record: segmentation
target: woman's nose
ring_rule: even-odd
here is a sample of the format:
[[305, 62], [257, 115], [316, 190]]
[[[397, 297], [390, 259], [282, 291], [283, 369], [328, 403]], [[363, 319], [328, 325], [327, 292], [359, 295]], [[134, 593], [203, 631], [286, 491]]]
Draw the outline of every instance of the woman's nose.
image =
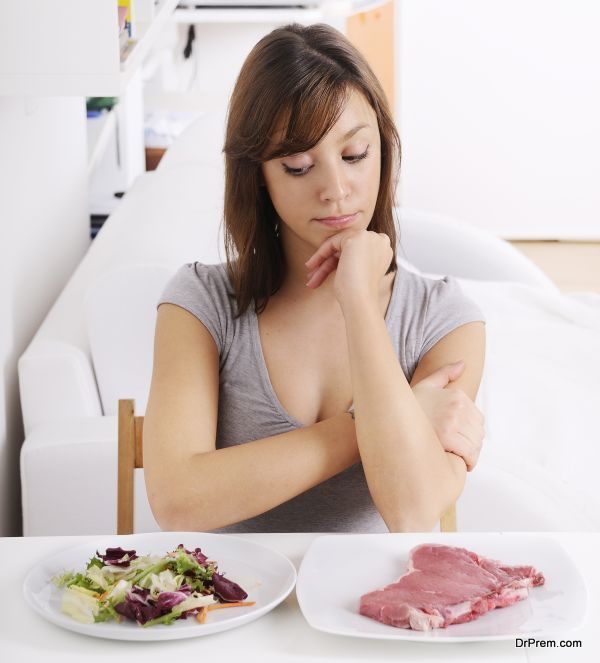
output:
[[350, 190], [350, 185], [342, 170], [344, 164], [340, 164], [340, 166], [332, 165], [324, 169], [323, 178], [320, 183], [321, 185], [319, 194], [322, 202], [335, 202], [343, 200], [348, 197]]

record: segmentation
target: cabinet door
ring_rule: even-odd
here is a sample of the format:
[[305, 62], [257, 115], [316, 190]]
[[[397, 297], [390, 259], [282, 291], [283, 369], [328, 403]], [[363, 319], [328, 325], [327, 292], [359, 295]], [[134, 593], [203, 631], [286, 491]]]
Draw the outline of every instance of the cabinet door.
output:
[[346, 30], [347, 37], [361, 52], [366, 58], [383, 87], [391, 110], [395, 111], [394, 60], [394, 0], [389, 1], [370, 10], [354, 14], [347, 19]]

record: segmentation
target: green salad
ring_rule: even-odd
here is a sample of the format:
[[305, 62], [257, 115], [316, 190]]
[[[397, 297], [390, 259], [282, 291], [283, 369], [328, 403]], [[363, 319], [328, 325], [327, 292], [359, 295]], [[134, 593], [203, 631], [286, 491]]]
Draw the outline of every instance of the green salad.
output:
[[254, 604], [243, 600], [249, 596], [240, 586], [219, 573], [217, 563], [203, 554], [200, 548], [190, 551], [181, 544], [174, 550], [162, 555], [138, 556], [135, 550], [124, 550], [120, 548], [107, 548], [103, 555], [98, 552], [88, 562], [84, 572], [68, 572], [56, 575], [51, 580], [57, 587], [64, 587], [61, 603], [62, 611], [81, 623], [93, 623], [114, 620], [121, 622], [125, 620], [134, 621], [141, 626], [146, 627], [159, 624], [170, 625], [176, 620], [194, 616], [202, 624], [209, 609]]

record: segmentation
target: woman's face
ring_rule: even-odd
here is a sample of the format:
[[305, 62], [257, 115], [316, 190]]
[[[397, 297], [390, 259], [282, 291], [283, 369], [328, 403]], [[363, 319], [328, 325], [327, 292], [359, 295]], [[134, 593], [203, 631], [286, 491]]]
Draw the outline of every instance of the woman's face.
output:
[[[313, 248], [318, 248], [326, 238], [343, 228], [366, 229], [372, 218], [378, 195], [380, 179], [380, 137], [376, 114], [363, 95], [353, 89], [337, 122], [319, 144], [309, 151], [291, 156], [269, 160], [262, 165], [264, 179], [273, 205], [280, 218], [280, 235], [285, 249], [299, 244], [306, 243]], [[329, 217], [341, 217], [352, 215], [349, 220], [326, 224], [323, 220]]]

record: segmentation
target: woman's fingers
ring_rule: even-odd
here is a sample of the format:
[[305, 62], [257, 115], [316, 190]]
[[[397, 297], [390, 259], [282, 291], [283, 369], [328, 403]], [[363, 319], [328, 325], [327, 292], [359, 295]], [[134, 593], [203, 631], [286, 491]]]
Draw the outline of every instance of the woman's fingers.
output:
[[320, 266], [310, 271], [306, 282], [306, 286], [315, 288], [321, 285], [331, 272], [335, 271], [338, 261], [338, 259], [334, 254], [319, 265]]
[[313, 269], [318, 267], [322, 263], [330, 257], [334, 256], [339, 258], [341, 256], [342, 246], [342, 240], [345, 236], [343, 231], [327, 239], [305, 263], [305, 266], [309, 269]]
[[481, 443], [477, 440], [470, 439], [470, 443], [471, 445], [469, 455], [469, 459], [467, 463], [467, 471], [472, 471], [477, 463], [478, 461], [481, 450]]
[[456, 426], [455, 433], [452, 437], [452, 444], [458, 444], [465, 455], [460, 454], [465, 460], [469, 472], [474, 468], [480, 453], [485, 433], [483, 426], [479, 423], [478, 418], [470, 417], [466, 417]]
[[[316, 273], [319, 268], [320, 267], [316, 267], [316, 268], [310, 270], [307, 275], [307, 280], [309, 280], [312, 275]], [[335, 252], [333, 257], [337, 258], [338, 260], [341, 254], [340, 252]]]
[[464, 459], [467, 466], [467, 470], [471, 471], [477, 462], [482, 447], [485, 431], [478, 419], [472, 416], [462, 416], [459, 421], [455, 420], [451, 423], [447, 423], [441, 427], [438, 436], [443, 448], [460, 456]]
[[478, 424], [471, 425], [473, 426], [464, 427], [457, 431], [457, 438], [461, 442], [466, 453], [465, 460], [468, 472], [472, 470], [476, 464], [481, 451], [484, 434], [483, 428]]
[[457, 430], [466, 437], [473, 441], [474, 444], [481, 446], [484, 436], [484, 429], [479, 421], [471, 417], [472, 418], [466, 418], [457, 426]]
[[445, 391], [457, 391], [460, 399], [454, 404], [455, 410], [455, 416], [461, 424], [458, 428], [469, 434], [475, 439], [480, 435], [483, 439], [483, 429], [485, 421], [483, 413], [479, 410], [475, 404], [461, 389], [450, 388]]
[[331, 239], [320, 246], [314, 254], [305, 262], [305, 266], [309, 269], [314, 269], [319, 267], [324, 261], [333, 256], [336, 251], [340, 252], [340, 247], [334, 245]]
[[463, 458], [468, 469], [470, 465], [471, 455], [471, 446], [468, 439], [464, 436], [455, 431], [450, 435], [440, 438], [443, 447], [446, 452], [451, 452]]
[[471, 471], [476, 465], [479, 455], [480, 447], [476, 444], [472, 438], [464, 435], [460, 432], [457, 432], [452, 438], [450, 444], [446, 447], [446, 451], [450, 451], [462, 457], [465, 462], [468, 471]]

